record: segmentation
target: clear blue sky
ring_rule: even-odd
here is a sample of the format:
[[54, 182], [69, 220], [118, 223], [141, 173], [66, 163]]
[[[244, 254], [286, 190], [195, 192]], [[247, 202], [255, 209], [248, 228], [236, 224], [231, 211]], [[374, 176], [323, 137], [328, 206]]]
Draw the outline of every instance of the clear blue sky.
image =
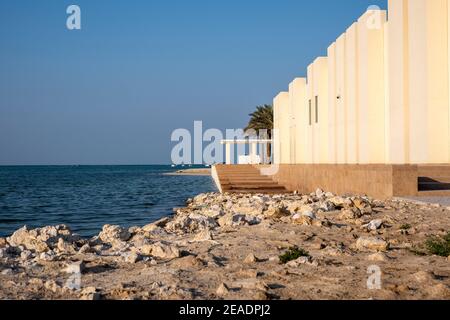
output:
[[[386, 0], [192, 0], [0, 0], [0, 165], [19, 164], [151, 164], [170, 163], [171, 133], [176, 128], [193, 128], [193, 120], [203, 120], [205, 128], [241, 128], [256, 105], [268, 103], [297, 76], [304, 76], [306, 67], [316, 56], [325, 55], [327, 46], [372, 4], [386, 9]], [[80, 5], [82, 12], [82, 31], [66, 30], [66, 7], [71, 4]]]

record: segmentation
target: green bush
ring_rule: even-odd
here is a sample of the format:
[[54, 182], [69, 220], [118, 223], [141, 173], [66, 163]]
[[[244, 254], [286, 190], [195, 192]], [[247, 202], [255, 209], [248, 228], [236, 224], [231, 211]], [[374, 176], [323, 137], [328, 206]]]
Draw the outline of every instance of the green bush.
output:
[[280, 262], [280, 263], [285, 264], [289, 262], [297, 259], [301, 257], [310, 257], [309, 253], [305, 250], [297, 247], [293, 247], [288, 250], [282, 255], [279, 256]]
[[425, 244], [427, 249], [430, 254], [446, 257], [450, 256], [450, 231], [446, 236], [442, 237], [431, 237], [427, 240]]

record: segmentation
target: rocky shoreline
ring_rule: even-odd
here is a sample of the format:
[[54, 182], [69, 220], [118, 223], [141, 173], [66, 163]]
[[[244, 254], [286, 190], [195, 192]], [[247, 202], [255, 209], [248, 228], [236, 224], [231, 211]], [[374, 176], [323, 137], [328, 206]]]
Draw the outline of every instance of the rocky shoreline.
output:
[[[450, 240], [450, 209], [436, 205], [423, 204], [399, 200], [377, 201], [367, 197], [351, 196], [342, 197], [318, 190], [310, 195], [289, 194], [276, 195], [202, 194], [188, 201], [186, 207], [177, 209], [175, 215], [145, 226], [126, 229], [119, 226], [105, 225], [101, 233], [90, 239], [84, 239], [70, 231], [67, 226], [50, 226], [33, 230], [24, 227], [7, 238], [0, 238], [0, 299], [254, 299], [258, 300], [273, 299], [450, 299], [450, 261], [446, 254]], [[377, 269], [379, 281], [372, 281]], [[431, 245], [433, 240], [438, 244], [436, 249]]]

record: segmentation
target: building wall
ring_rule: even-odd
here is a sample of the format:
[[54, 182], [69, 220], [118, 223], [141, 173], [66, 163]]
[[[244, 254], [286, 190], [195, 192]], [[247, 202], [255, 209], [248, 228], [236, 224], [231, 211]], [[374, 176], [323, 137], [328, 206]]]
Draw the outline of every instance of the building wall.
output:
[[378, 164], [386, 162], [386, 155], [385, 151], [386, 147], [385, 126], [385, 73], [384, 65], [385, 61], [384, 54], [384, 25], [386, 21], [386, 12], [379, 10], [369, 10], [357, 21], [357, 68], [356, 85], [353, 92], [356, 96], [356, 105], [355, 109], [357, 120], [356, 132], [357, 132], [355, 140], [357, 144], [356, 151], [356, 163], [365, 164]]
[[290, 122], [291, 115], [290, 111], [291, 111], [289, 92], [281, 92], [274, 100], [274, 112], [277, 114], [276, 117], [275, 135], [279, 137], [275, 137], [275, 163], [282, 164], [287, 164], [291, 163], [290, 153], [290, 130], [291, 120]]
[[[317, 58], [307, 69], [307, 79], [297, 79], [289, 86], [289, 93], [276, 98], [278, 105], [275, 112], [287, 113], [277, 115], [281, 141], [280, 162], [287, 164], [301, 163], [309, 164], [433, 164], [450, 162], [450, 80], [450, 45], [449, 0], [388, 0], [389, 21], [385, 10], [369, 10], [347, 29], [327, 50], [327, 57]], [[318, 99], [318, 120], [316, 124], [316, 99]]]
[[307, 155], [305, 147], [306, 143], [307, 117], [307, 107], [305, 103], [306, 99], [306, 78], [297, 78], [289, 85], [289, 91], [291, 111], [291, 120], [293, 128], [291, 131], [291, 147], [293, 152], [291, 154], [291, 163], [305, 163], [307, 160]]

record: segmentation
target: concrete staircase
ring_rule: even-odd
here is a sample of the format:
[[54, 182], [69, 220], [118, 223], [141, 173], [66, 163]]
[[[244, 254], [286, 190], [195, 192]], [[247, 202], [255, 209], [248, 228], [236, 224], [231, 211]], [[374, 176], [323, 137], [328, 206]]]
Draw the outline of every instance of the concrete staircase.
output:
[[274, 181], [268, 176], [262, 175], [258, 169], [251, 165], [217, 165], [213, 167], [213, 177], [217, 186], [221, 192], [240, 193], [258, 193], [275, 194], [288, 193], [288, 190]]

